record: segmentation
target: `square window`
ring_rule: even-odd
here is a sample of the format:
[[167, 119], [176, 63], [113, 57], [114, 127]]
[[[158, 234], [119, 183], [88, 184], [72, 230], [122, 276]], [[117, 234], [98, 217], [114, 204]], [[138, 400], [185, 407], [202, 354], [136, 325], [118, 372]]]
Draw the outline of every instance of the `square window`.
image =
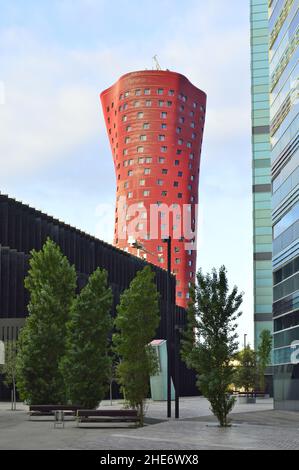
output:
[[152, 103], [150, 100], [146, 100], [146, 107], [151, 107]]
[[129, 161], [128, 159], [128, 163], [131, 167], [133, 165], [134, 161], [135, 160], [131, 159]]
[[135, 107], [139, 107], [140, 105], [140, 101], [135, 101], [134, 106]]
[[180, 184], [176, 181], [174, 181], [174, 185], [173, 183], [174, 187], [178, 187], [179, 185]]
[[162, 129], [167, 129], [167, 124], [166, 123], [162, 123], [161, 126]]
[[144, 174], [147, 175], [149, 175], [151, 173], [151, 169], [147, 168], [144, 169]]
[[145, 89], [144, 92], [145, 95], [150, 95], [150, 89]]
[[147, 140], [147, 136], [145, 135], [141, 135], [140, 137], [140, 141], [146, 141]]
[[158, 160], [159, 163], [163, 164], [165, 162], [165, 158], [163, 157], [159, 157]]
[[146, 160], [142, 157], [138, 159], [138, 163], [140, 164], [143, 164], [145, 161]]
[[128, 108], [128, 104], [126, 102], [123, 106], [123, 110], [126, 110]]
[[190, 125], [191, 125], [191, 128], [195, 128], [195, 122], [192, 121]]
[[167, 106], [170, 107], [172, 106], [172, 101], [167, 101]]
[[123, 150], [123, 155], [127, 155], [128, 154], [128, 150], [126, 149]]
[[189, 156], [190, 160], [193, 160], [194, 159], [194, 155], [192, 152]]
[[128, 189], [129, 185], [128, 181], [127, 183], [126, 181], [124, 184], [124, 189]]
[[132, 127], [129, 125], [128, 127], [127, 125], [126, 131], [128, 132], [132, 131]]
[[178, 139], [178, 145], [182, 145], [183, 143], [183, 139]]
[[175, 160], [175, 166], [179, 166], [180, 163], [179, 160]]
[[185, 119], [184, 117], [180, 117], [179, 120], [180, 123], [184, 123]]
[[146, 163], [152, 163], [152, 157], [146, 157], [145, 162]]
[[174, 90], [169, 90], [168, 93], [169, 96], [174, 96], [175, 92]]
[[129, 90], [128, 92], [127, 90], [124, 94], [124, 97], [128, 97], [130, 94]]
[[158, 138], [159, 141], [165, 141], [165, 135], [159, 135]]
[[145, 130], [150, 128], [150, 124], [148, 123], [144, 123], [143, 125], [143, 129], [145, 129]]
[[159, 107], [163, 107], [164, 105], [164, 101], [160, 100], [158, 102]]
[[163, 180], [159, 179], [157, 181], [157, 185], [158, 185], [162, 186], [163, 184]]
[[161, 117], [162, 119], [166, 119], [167, 117], [167, 112], [161, 112], [160, 118]]
[[140, 96], [141, 94], [141, 89], [137, 89], [135, 92], [136, 97], [137, 96]]
[[139, 185], [142, 186], [146, 185], [145, 184], [145, 180], [143, 179], [139, 181]]
[[181, 155], [182, 154], [182, 150], [181, 149], [177, 149], [177, 150], [176, 154], [179, 155]]
[[167, 146], [162, 146], [160, 150], [161, 150], [162, 154], [163, 153], [167, 152]]
[[144, 113], [142, 112], [138, 112], [137, 117], [138, 119], [142, 119], [144, 115]]
[[157, 246], [157, 251], [159, 252], [163, 252], [163, 247], [160, 245]]
[[183, 172], [181, 171], [178, 172], [178, 177], [182, 177], [183, 176]]
[[144, 197], [148, 197], [150, 195], [150, 191], [149, 190], [145, 190], [143, 193]]
[[192, 147], [192, 143], [191, 142], [187, 142], [187, 147], [190, 148]]
[[182, 197], [182, 193], [178, 193], [178, 198], [181, 199]]
[[176, 132], [180, 134], [182, 132], [182, 128], [181, 127], [177, 127], [176, 130]]
[[128, 195], [129, 200], [131, 198], [133, 198], [133, 192], [129, 192]]
[[127, 121], [127, 117], [125, 114], [122, 118], [122, 121], [125, 122]]
[[138, 147], [137, 148], [137, 153], [143, 153], [144, 151], [144, 147], [140, 146]]
[[160, 89], [157, 90], [157, 94], [159, 95], [163, 95], [164, 91], [161, 87]]
[[161, 195], [164, 197], [168, 196], [167, 195], [167, 191], [162, 191]]
[[126, 137], [125, 140], [125, 144], [131, 143], [130, 142], [130, 137]]
[[166, 169], [162, 169], [162, 174], [167, 174], [168, 172], [168, 170]]

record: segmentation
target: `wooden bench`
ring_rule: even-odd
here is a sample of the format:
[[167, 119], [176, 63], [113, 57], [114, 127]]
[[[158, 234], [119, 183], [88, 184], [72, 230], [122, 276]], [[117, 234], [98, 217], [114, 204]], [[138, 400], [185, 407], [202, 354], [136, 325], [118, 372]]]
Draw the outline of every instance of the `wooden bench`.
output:
[[103, 423], [107, 422], [112, 423], [134, 423], [137, 425], [139, 421], [137, 410], [124, 410], [126, 409], [118, 410], [103, 410], [105, 409], [97, 410], [87, 410], [81, 409], [77, 411], [77, 427], [82, 423]]
[[30, 420], [32, 416], [54, 416], [56, 410], [61, 410], [69, 412], [68, 414], [73, 415], [71, 416], [76, 416], [77, 411], [83, 407], [78, 406], [74, 405], [30, 405], [29, 408], [29, 418]]

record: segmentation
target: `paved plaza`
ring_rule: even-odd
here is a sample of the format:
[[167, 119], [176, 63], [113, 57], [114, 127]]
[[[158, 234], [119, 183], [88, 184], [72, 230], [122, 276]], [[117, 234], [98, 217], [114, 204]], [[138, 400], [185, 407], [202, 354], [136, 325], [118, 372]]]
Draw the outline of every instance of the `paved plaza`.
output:
[[[299, 449], [299, 413], [274, 411], [272, 400], [258, 400], [256, 405], [237, 405], [231, 415], [232, 427], [224, 429], [219, 428], [209, 409], [209, 403], [202, 397], [180, 399], [180, 420], [166, 419], [166, 403], [162, 402], [154, 403], [149, 403], [147, 414], [147, 425], [143, 428], [136, 428], [119, 425], [104, 424], [100, 425], [84, 425], [78, 429], [75, 422], [71, 420], [67, 421], [64, 428], [55, 428], [52, 418], [35, 418], [29, 422], [26, 405], [18, 404], [18, 410], [13, 412], [8, 403], [0, 403], [0, 449], [52, 449], [105, 450], [132, 450], [136, 449], [147, 450], [186, 450], [277, 449]], [[122, 408], [122, 402], [113, 401], [112, 408]], [[111, 407], [110, 402], [102, 402], [101, 407]]]

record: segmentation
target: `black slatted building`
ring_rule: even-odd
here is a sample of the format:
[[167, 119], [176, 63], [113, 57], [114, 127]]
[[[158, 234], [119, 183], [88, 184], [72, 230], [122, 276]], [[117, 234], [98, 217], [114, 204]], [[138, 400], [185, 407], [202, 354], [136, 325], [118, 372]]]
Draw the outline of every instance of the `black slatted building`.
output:
[[[77, 273], [79, 290], [86, 284], [88, 277], [98, 266], [107, 270], [109, 283], [113, 291], [114, 300], [113, 311], [114, 315], [122, 291], [127, 288], [137, 272], [145, 266], [147, 262], [122, 251], [77, 229], [11, 198], [0, 194], [0, 340], [16, 339], [27, 315], [28, 293], [24, 287], [24, 278], [27, 272], [31, 249], [41, 249], [48, 236], [59, 245], [62, 251], [76, 268]], [[160, 294], [160, 306], [161, 322], [155, 338], [166, 339], [166, 320], [167, 304], [166, 300], [167, 272], [158, 267], [151, 265], [156, 275], [157, 288]], [[171, 342], [173, 348], [174, 329], [175, 323], [181, 327], [185, 326], [186, 314], [184, 309], [175, 305], [175, 278], [172, 276], [171, 285], [172, 311], [171, 322]], [[196, 395], [194, 372], [188, 370], [181, 363], [181, 395]], [[4, 387], [0, 387], [0, 400], [2, 391]]]

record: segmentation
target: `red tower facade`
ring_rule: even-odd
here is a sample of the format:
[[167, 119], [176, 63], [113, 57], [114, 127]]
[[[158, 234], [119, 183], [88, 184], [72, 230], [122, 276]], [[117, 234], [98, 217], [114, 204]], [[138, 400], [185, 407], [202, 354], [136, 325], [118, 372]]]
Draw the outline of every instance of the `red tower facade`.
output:
[[[204, 127], [206, 103], [206, 94], [190, 83], [187, 78], [180, 74], [168, 71], [139, 71], [124, 75], [111, 87], [101, 93], [101, 100], [115, 168], [117, 185], [114, 242], [115, 246], [136, 255], [141, 255], [150, 262], [167, 269], [167, 246], [162, 240], [170, 235], [172, 239], [172, 264], [171, 268], [177, 279], [176, 301], [179, 306], [187, 307], [190, 283], [194, 280], [196, 269], [196, 244], [194, 240], [196, 228], [200, 159]], [[144, 249], [134, 247], [134, 241], [142, 245]]]

